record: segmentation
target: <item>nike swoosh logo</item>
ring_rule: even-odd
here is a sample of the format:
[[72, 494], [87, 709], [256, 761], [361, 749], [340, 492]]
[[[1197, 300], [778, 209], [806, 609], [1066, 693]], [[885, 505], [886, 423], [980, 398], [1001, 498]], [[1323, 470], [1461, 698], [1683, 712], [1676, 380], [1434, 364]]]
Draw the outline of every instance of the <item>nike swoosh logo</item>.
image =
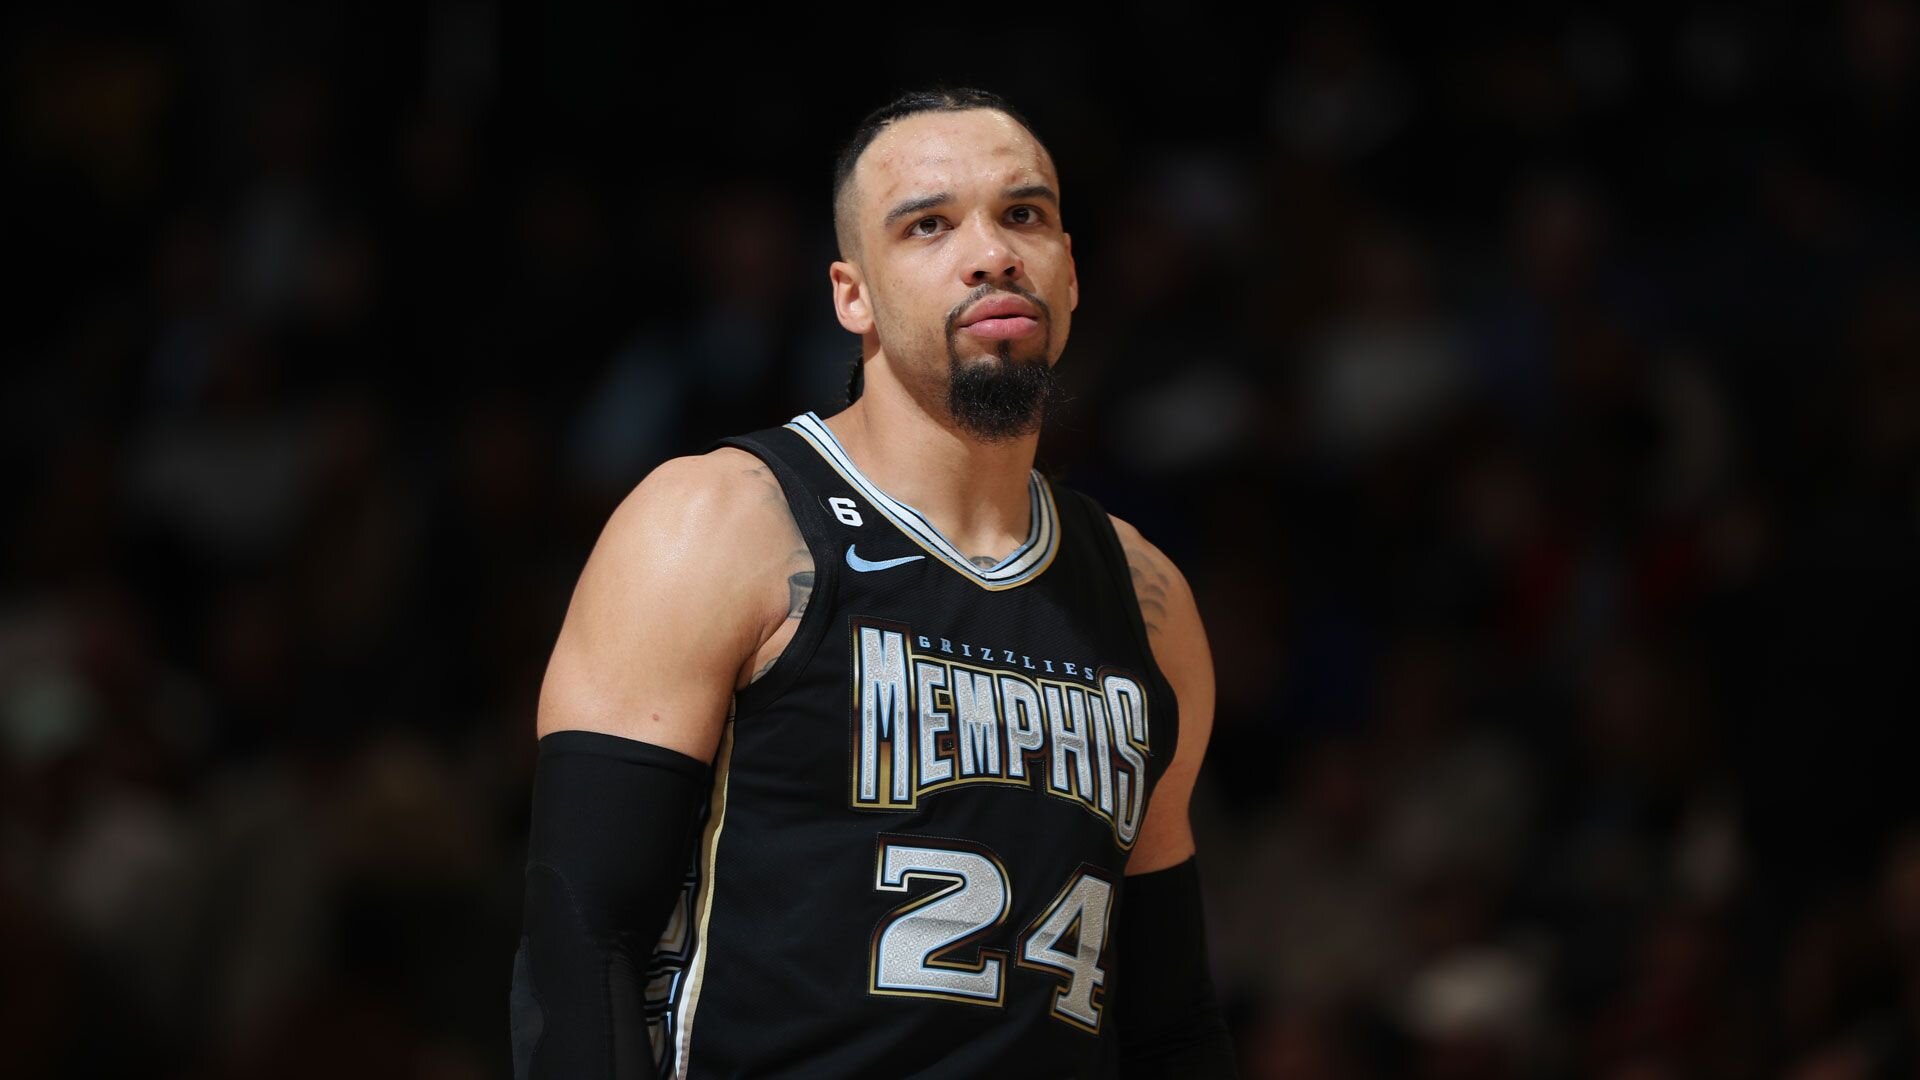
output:
[[854, 571], [869, 572], [887, 569], [925, 558], [925, 555], [913, 555], [875, 561], [871, 561], [857, 556], [855, 552], [855, 545], [850, 544], [846, 552], [846, 562]]

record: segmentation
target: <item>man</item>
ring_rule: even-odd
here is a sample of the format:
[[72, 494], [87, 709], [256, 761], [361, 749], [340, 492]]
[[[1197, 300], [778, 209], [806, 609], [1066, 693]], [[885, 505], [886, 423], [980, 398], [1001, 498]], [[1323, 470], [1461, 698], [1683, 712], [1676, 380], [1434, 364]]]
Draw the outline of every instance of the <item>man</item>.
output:
[[1054, 162], [1025, 122], [997, 97], [969, 90], [908, 95], [868, 117], [836, 168], [835, 217], [842, 257], [829, 271], [838, 320], [863, 343], [849, 408], [823, 419], [814, 413], [660, 466], [614, 512], [579, 581], [543, 685], [525, 919], [512, 996], [517, 1076], [1228, 1076], [1232, 1056], [1208, 980], [1188, 802], [1210, 728], [1214, 688], [1208, 645], [1186, 580], [1139, 532], [1031, 468], [1079, 290]]

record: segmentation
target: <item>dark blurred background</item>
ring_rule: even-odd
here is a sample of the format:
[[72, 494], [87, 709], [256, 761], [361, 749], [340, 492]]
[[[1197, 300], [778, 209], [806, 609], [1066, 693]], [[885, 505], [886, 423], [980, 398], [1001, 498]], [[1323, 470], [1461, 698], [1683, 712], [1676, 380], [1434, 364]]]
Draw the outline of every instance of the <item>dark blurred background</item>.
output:
[[1084, 293], [1063, 363], [1078, 400], [1044, 440], [1040, 465], [1136, 523], [1184, 568], [1197, 593], [1219, 667], [1218, 726], [1196, 806], [1217, 973], [1250, 1078], [1920, 1076], [1920, 821], [1905, 730], [1920, 716], [1920, 12], [1895, 0], [1802, 6], [1678, 2], [1641, 17], [1575, 8], [1516, 19], [1342, 5], [1300, 7], [1266, 33], [1141, 5], [1063, 30], [1008, 9], [956, 10], [921, 24], [839, 13], [808, 48], [685, 31], [631, 9], [442, 0], [416, 6], [201, 3], [117, 16], [16, 8], [2, 17], [8, 295], [0, 447], [0, 1075], [15, 1076], [503, 1078], [538, 684], [574, 579], [611, 507], [656, 463], [721, 435], [839, 408], [853, 341], [831, 317], [829, 169], [859, 117], [900, 90], [940, 80], [996, 89], [1029, 114], [1059, 162]]

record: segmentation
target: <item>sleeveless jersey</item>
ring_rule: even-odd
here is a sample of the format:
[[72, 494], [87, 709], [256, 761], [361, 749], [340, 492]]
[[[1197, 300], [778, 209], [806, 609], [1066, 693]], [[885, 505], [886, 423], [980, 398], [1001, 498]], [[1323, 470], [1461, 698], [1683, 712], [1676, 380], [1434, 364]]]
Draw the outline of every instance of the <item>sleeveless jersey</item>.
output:
[[766, 673], [738, 692], [714, 764], [714, 779], [686, 887], [648, 970], [648, 1028], [661, 1076], [956, 1077], [1113, 1076], [1118, 1038], [1106, 1003], [1121, 979], [1115, 939], [1127, 857], [1178, 739], [1175, 695], [1153, 661], [1126, 559], [1108, 516], [1090, 497], [1030, 473], [1031, 531], [1021, 547], [993, 568], [975, 566], [922, 515], [867, 481], [818, 415], [808, 412], [785, 425], [718, 441], [758, 455], [777, 477], [815, 565], [814, 589], [791, 642]]

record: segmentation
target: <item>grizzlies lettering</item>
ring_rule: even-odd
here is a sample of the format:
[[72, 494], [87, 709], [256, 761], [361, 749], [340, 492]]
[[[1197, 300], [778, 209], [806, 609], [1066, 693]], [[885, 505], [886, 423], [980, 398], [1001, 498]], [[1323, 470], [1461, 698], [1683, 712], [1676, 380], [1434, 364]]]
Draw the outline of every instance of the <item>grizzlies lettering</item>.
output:
[[[1115, 667], [1035, 660], [1010, 650], [968, 645], [961, 655], [946, 640], [916, 635], [904, 625], [853, 619], [851, 804], [855, 809], [896, 811], [915, 808], [922, 796], [968, 785], [1042, 786], [1048, 794], [1076, 803], [1110, 823], [1117, 846], [1129, 850], [1137, 835], [1145, 808], [1150, 729], [1146, 693], [1138, 677]], [[1045, 677], [1055, 669], [1072, 680]], [[936, 639], [947, 649], [930, 648]]]

